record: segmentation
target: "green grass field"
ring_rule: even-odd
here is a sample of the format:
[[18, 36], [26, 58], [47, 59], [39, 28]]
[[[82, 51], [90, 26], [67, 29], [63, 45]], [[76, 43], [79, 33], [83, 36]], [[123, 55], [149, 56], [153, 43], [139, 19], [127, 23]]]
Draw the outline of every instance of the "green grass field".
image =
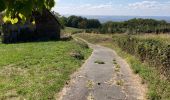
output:
[[[111, 38], [115, 35], [99, 34], [88, 34], [84, 33], [86, 34], [81, 34], [75, 35], [82, 38], [90, 42], [95, 44], [99, 44], [113, 49], [122, 57], [128, 62], [134, 72], [134, 73], [139, 74], [142, 79], [143, 79], [141, 84], [147, 84], [148, 88], [148, 99], [151, 100], [170, 100], [170, 83], [168, 80], [164, 80], [163, 76], [161, 74], [160, 76], [159, 70], [157, 70], [156, 68], [149, 66], [147, 63], [143, 63], [136, 57], [127, 53], [120, 48], [119, 47], [118, 45], [113, 43], [113, 39]], [[136, 37], [141, 38], [153, 39], [159, 40], [164, 43], [168, 43], [170, 42], [166, 42], [170, 40], [170, 35], [166, 35], [167, 34], [163, 35], [136, 35]]]
[[74, 28], [70, 27], [66, 27], [60, 32], [63, 34], [65, 34], [70, 35], [75, 33], [79, 33], [83, 32], [83, 29]]
[[[79, 68], [84, 61], [90, 55], [92, 50], [88, 48], [81, 45], [83, 43], [78, 43], [73, 40], [70, 41], [44, 42], [21, 43], [17, 44], [0, 44], [0, 96], [0, 100], [12, 99], [12, 100], [16, 99], [23, 100], [51, 100], [55, 99], [55, 96], [62, 88], [69, 79], [70, 74], [71, 74]], [[75, 53], [80, 53], [85, 59], [77, 59], [71, 55]]]

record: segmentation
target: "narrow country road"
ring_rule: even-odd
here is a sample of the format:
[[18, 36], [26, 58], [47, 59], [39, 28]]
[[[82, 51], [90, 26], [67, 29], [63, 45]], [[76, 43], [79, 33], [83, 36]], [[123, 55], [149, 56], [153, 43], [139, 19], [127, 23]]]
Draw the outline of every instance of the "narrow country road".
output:
[[[134, 75], [129, 66], [125, 61], [121, 58], [111, 49], [102, 46], [90, 44], [88, 45], [93, 49], [93, 53], [92, 54], [79, 71], [74, 74], [71, 78], [72, 78], [70, 83], [59, 93], [59, 96], [57, 100], [108, 100], [145, 100], [146, 88], [146, 87], [141, 84], [141, 82], [140, 78], [136, 75]], [[105, 63], [103, 64], [99, 64], [100, 62]]]

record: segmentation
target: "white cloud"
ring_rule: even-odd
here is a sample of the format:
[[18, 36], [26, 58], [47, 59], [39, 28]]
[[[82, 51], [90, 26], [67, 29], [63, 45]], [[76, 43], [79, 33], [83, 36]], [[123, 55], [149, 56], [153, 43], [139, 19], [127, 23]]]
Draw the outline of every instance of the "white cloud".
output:
[[61, 14], [67, 14], [84, 15], [131, 15], [148, 16], [170, 16], [170, 1], [164, 1], [164, 2], [156, 0], [147, 0], [139, 2], [136, 2], [128, 4], [129, 3], [121, 4], [115, 4], [111, 2], [110, 2], [103, 4], [87, 4], [89, 3], [83, 4], [76, 4], [72, 3], [62, 4], [62, 0], [58, 0], [57, 4], [56, 5], [53, 9]]
[[156, 6], [158, 2], [154, 1], [141, 1], [143, 2], [138, 2], [129, 4], [129, 7], [136, 9], [143, 9], [152, 8], [150, 9], [154, 8], [154, 9], [158, 6]]
[[[93, 9], [97, 10], [101, 9], [99, 10], [104, 9], [109, 9], [107, 8], [112, 9], [113, 6], [110, 4], [103, 4], [95, 5], [89, 4], [85, 4], [77, 6], [76, 4], [76, 6], [72, 4], [71, 5], [67, 5], [67, 7], [73, 9], [78, 10], [82, 9], [80, 10], [88, 10], [86, 9], [91, 10], [95, 10]], [[61, 7], [62, 8], [65, 6]]]
[[132, 3], [128, 5], [130, 7], [128, 8], [135, 9], [154, 9], [152, 10], [161, 9], [167, 9], [167, 7], [170, 8], [170, 3], [168, 2], [163, 2], [165, 3], [161, 2], [155, 1], [150, 0], [152, 1], [145, 1]]
[[66, 13], [71, 14], [69, 13], [74, 14], [80, 14], [84, 15], [82, 14], [96, 15], [100, 15], [104, 14], [109, 15], [110, 13], [110, 11], [114, 10], [113, 5], [109, 3], [107, 4], [101, 4], [97, 5], [87, 4], [78, 5], [70, 4], [62, 6], [58, 6], [53, 9], [53, 10], [61, 12], [64, 14], [68, 14]]
[[136, 15], [145, 16], [170, 16], [170, 2], [168, 1], [148, 0], [146, 1], [136, 2], [128, 4], [127, 9], [129, 9], [129, 13]]
[[90, 9], [109, 9], [107, 8], [112, 9], [113, 5], [109, 4], [100, 4], [102, 5], [92, 6], [91, 5]]

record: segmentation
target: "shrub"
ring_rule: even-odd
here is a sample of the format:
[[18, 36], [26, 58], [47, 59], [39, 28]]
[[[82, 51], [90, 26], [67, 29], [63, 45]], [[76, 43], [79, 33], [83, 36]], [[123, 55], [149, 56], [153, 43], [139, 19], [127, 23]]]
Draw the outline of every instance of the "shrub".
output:
[[77, 51], [79, 50], [72, 52], [70, 54], [71, 58], [72, 57], [79, 60], [84, 60], [84, 55], [80, 52], [82, 51]]
[[166, 43], [164, 43], [156, 39], [146, 39], [133, 36], [129, 35], [114, 35], [113, 38], [114, 43], [116, 43], [120, 48], [128, 53], [129, 53], [136, 56], [137, 57], [143, 62], [146, 62], [152, 66], [156, 67], [159, 71], [160, 69], [161, 74], [165, 75], [168, 79], [169, 81], [170, 79], [170, 45]]

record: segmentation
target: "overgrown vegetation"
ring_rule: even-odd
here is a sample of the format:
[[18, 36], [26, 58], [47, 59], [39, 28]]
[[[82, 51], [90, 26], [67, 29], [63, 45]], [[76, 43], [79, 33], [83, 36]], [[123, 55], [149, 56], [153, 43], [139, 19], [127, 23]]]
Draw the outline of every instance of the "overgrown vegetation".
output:
[[[113, 42], [119, 46], [122, 50], [127, 52], [128, 53], [133, 55], [140, 59], [143, 62], [147, 62], [150, 66], [154, 66], [155, 67], [159, 70], [160, 70], [163, 75], [165, 75], [170, 81], [170, 42], [168, 43], [166, 43], [155, 38], [156, 39], [150, 38], [143, 38], [140, 36], [122, 35], [114, 35], [113, 38]], [[163, 37], [162, 40], [164, 40]], [[170, 41], [170, 38], [169, 39]]]
[[69, 16], [68, 18], [63, 16], [61, 18], [60, 16], [60, 21], [63, 26], [71, 27], [84, 29], [93, 28], [98, 28], [101, 26], [101, 22], [100, 24], [99, 20], [95, 19], [90, 19], [84, 18], [80, 16]]
[[108, 22], [103, 24], [101, 30], [100, 28], [101, 33], [124, 33], [133, 34], [148, 33], [155, 33], [157, 34], [162, 33], [166, 33], [170, 32], [170, 24], [163, 20], [162, 21], [158, 21], [153, 19], [140, 19], [142, 18], [136, 19], [137, 18], [129, 20], [128, 21], [120, 22]]
[[[148, 86], [148, 99], [151, 100], [168, 100], [170, 99], [169, 94], [170, 96], [170, 82], [163, 77], [160, 72], [161, 71], [156, 68], [157, 67], [161, 65], [157, 65], [156, 67], [151, 67], [151, 65], [147, 64], [153, 61], [150, 61], [148, 63], [144, 62], [141, 62], [140, 58], [137, 58], [140, 56], [132, 56], [130, 53], [126, 52], [130, 49], [135, 53], [135, 49], [133, 49], [130, 47], [135, 46], [130, 42], [133, 45], [128, 45], [129, 48], [124, 47], [121, 49], [121, 45], [120, 48], [118, 42], [116, 42], [112, 41], [117, 39], [114, 38], [120, 39], [120, 41], [122, 37], [122, 41], [124, 41], [124, 38], [128, 38], [130, 36], [117, 35], [113, 35], [113, 39], [111, 35], [93, 34], [80, 34], [76, 36], [78, 36], [90, 42], [98, 44], [112, 48], [122, 57], [130, 64], [132, 69], [133, 69], [134, 73], [139, 74], [142, 78], [142, 84], [146, 83]], [[153, 48], [157, 47], [157, 42], [160, 42], [160, 44], [163, 43], [163, 45], [163, 47], [169, 43], [168, 41], [170, 40], [169, 35], [146, 35], [138, 36], [137, 35], [133, 36], [133, 38], [138, 39], [140, 39], [139, 42], [146, 41], [148, 41], [143, 43], [149, 43], [144, 45], [149, 48], [146, 50], [150, 49], [150, 40], [155, 41], [157, 41], [155, 45], [154, 43], [156, 42], [153, 42], [151, 47]], [[147, 53], [144, 51], [143, 53], [149, 54], [150, 54], [150, 51]], [[161, 50], [166, 48], [157, 48]], [[154, 59], [149, 59], [151, 60], [156, 60], [155, 57]], [[147, 58], [146, 61], [150, 60]], [[162, 43], [164, 42], [162, 41], [166, 41], [167, 42]], [[149, 57], [148, 54], [146, 57]], [[154, 51], [155, 53], [155, 49], [153, 49]], [[122, 42], [123, 45], [124, 42]], [[123, 49], [124, 48], [126, 48], [126, 49]], [[140, 45], [142, 45], [141, 43]], [[156, 53], [155, 55], [157, 55]], [[155, 63], [157, 63], [156, 61]], [[166, 58], [166, 55], [165, 56]]]
[[[51, 100], [55, 99], [55, 94], [60, 91], [65, 84], [69, 79], [69, 75], [71, 74], [79, 68], [86, 58], [90, 55], [91, 51], [83, 42], [79, 43], [77, 40], [76, 42], [72, 40], [70, 41], [46, 42], [30, 43], [11, 44], [5, 45], [7, 44], [0, 44], [0, 53], [1, 51], [0, 60], [0, 98], [1, 100], [12, 99], [18, 99], [22, 100], [26, 99], [33, 100]], [[81, 55], [81, 59], [78, 58], [71, 55], [69, 55], [73, 52]]]
[[[119, 33], [136, 34], [141, 34], [146, 33], [148, 34], [153, 33], [157, 34], [164, 33], [169, 33], [170, 31], [170, 23], [167, 23], [167, 22], [163, 20], [159, 21], [158, 20], [150, 19], [135, 18], [127, 21], [121, 22], [114, 22], [110, 21], [102, 24], [99, 26], [98, 24], [98, 27], [86, 27], [86, 32], [89, 33], [102, 33], [100, 34], [109, 33], [113, 34], [115, 33]], [[94, 25], [91, 23], [89, 23], [89, 25]], [[75, 23], [73, 19], [72, 23]], [[71, 27], [75, 27], [76, 26], [69, 26]], [[79, 28], [81, 27], [76, 27], [78, 28]]]
[[105, 23], [101, 23], [96, 19], [89, 19], [78, 16], [69, 16], [68, 18], [63, 16], [64, 17], [60, 17], [60, 21], [62, 24], [64, 26], [77, 28], [86, 29], [86, 32], [89, 33], [122, 33], [134, 34], [153, 33], [157, 34], [164, 33], [169, 33], [170, 31], [170, 24], [163, 20], [157, 21], [159, 20], [149, 19], [135, 18], [127, 21], [121, 22], [114, 22], [110, 21]]

